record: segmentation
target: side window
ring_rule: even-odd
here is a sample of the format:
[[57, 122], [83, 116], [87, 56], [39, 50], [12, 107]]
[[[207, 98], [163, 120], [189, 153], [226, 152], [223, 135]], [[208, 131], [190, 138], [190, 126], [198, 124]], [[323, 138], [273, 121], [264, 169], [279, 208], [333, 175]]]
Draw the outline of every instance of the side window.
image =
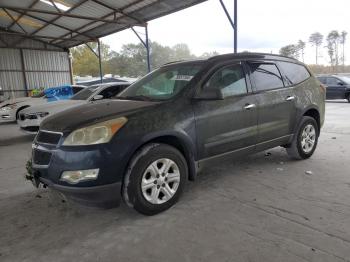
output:
[[337, 78], [333, 77], [328, 77], [327, 80], [327, 85], [333, 86], [337, 86], [339, 81]]
[[308, 70], [303, 65], [287, 62], [277, 62], [284, 74], [284, 78], [287, 84], [289, 85], [293, 85], [298, 84], [304, 81], [310, 77], [311, 76]]
[[251, 71], [251, 75], [255, 83], [255, 84], [257, 91], [261, 91], [274, 89], [284, 87], [284, 86], [281, 75], [276, 65], [275, 64], [267, 63], [257, 63], [253, 62], [255, 63], [249, 63], [249, 66]]
[[113, 86], [109, 87], [100, 92], [99, 96], [100, 95], [102, 95], [104, 99], [107, 99], [112, 97], [118, 94], [122, 89], [120, 86]]
[[220, 69], [214, 73], [204, 87], [206, 89], [220, 89], [224, 97], [226, 97], [243, 94], [247, 94], [247, 89], [245, 77], [244, 73], [240, 65], [233, 65]]

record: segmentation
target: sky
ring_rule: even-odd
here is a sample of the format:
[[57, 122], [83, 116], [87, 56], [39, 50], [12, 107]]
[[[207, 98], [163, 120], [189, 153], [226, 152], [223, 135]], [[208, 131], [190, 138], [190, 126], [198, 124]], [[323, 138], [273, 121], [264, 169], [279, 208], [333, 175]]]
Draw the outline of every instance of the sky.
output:
[[[332, 30], [345, 31], [349, 32], [349, 40], [345, 46], [345, 54], [349, 54], [346, 63], [350, 65], [350, 0], [238, 0], [238, 51], [243, 51], [277, 53], [282, 46], [298, 43], [299, 38], [307, 43], [310, 35], [317, 31], [326, 36]], [[175, 13], [150, 21], [148, 27], [150, 40], [155, 41], [163, 45], [172, 46], [179, 43], [186, 43], [194, 54], [199, 55], [203, 53], [216, 51], [221, 54], [233, 52], [233, 31], [218, 0], [209, 0], [203, 3]], [[119, 51], [124, 43], [139, 43], [138, 39], [130, 29], [102, 38], [102, 42], [109, 44], [112, 50]], [[307, 64], [315, 64], [315, 49], [308, 42], [304, 57]], [[329, 60], [326, 48], [321, 48], [319, 55], [319, 63], [328, 64]], [[228, 10], [233, 17], [233, 0], [224, 0]], [[144, 29], [140, 27], [134, 28], [144, 36]]]

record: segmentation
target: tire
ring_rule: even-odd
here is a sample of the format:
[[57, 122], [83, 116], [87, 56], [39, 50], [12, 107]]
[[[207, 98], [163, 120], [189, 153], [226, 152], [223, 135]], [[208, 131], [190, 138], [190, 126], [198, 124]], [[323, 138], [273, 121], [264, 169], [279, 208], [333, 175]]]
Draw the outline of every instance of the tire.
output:
[[[297, 132], [295, 135], [291, 144], [286, 150], [289, 156], [294, 159], [299, 160], [306, 159], [310, 158], [313, 154], [317, 146], [319, 134], [319, 128], [317, 123], [314, 118], [308, 116], [304, 116], [301, 121]], [[309, 136], [304, 139], [304, 135], [310, 130], [315, 132], [309, 132]], [[310, 144], [313, 140], [313, 144], [311, 147]], [[305, 142], [305, 140], [308, 141], [309, 142]]]
[[[155, 215], [168, 209], [177, 202], [183, 190], [186, 181], [188, 177], [188, 170], [187, 163], [183, 155], [175, 148], [166, 144], [152, 143], [144, 146], [139, 150], [135, 154], [131, 160], [124, 178], [123, 189], [123, 198], [127, 205], [134, 208], [137, 211], [145, 215]], [[165, 168], [165, 172], [161, 171]]]

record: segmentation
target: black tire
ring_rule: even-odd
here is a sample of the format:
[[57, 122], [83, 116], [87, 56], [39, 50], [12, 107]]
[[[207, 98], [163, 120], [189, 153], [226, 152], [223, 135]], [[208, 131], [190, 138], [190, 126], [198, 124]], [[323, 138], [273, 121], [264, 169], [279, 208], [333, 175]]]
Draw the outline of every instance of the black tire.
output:
[[[303, 117], [300, 123], [297, 131], [290, 146], [286, 148], [286, 150], [289, 156], [294, 159], [299, 160], [306, 159], [310, 158], [313, 154], [317, 146], [319, 134], [319, 128], [317, 123], [315, 119], [311, 117], [307, 116], [303, 116]], [[302, 144], [302, 135], [305, 128], [305, 127], [309, 125], [312, 125], [315, 131], [315, 141], [311, 150], [312, 151], [307, 152], [303, 149]]]
[[[188, 176], [188, 170], [187, 163], [183, 155], [175, 148], [165, 144], [151, 143], [144, 146], [136, 152], [129, 164], [127, 171], [124, 178], [123, 189], [123, 198], [127, 205], [133, 208], [144, 215], [154, 215], [166, 210], [175, 204], [178, 200], [182, 192]], [[174, 162], [180, 174], [179, 178], [180, 180], [177, 185], [174, 195], [164, 203], [155, 204], [146, 199], [141, 187], [142, 180], [147, 169], [152, 163], [153, 163], [162, 159], [168, 159]], [[163, 183], [159, 190], [165, 190], [161, 187], [165, 185]], [[153, 194], [154, 187], [152, 187], [152, 192]], [[158, 195], [163, 194], [163, 192]], [[153, 179], [153, 177], [149, 179]]]

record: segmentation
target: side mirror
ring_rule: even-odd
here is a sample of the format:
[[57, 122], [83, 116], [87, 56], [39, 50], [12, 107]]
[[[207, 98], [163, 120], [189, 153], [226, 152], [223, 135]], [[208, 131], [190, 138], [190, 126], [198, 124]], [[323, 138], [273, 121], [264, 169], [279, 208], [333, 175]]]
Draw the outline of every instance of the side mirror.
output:
[[102, 100], [104, 98], [103, 95], [96, 95], [93, 97], [93, 101]]
[[345, 85], [344, 84], [342, 81], [338, 81], [337, 84], [341, 86]]
[[224, 96], [221, 90], [222, 89], [205, 89], [205, 88], [201, 90], [200, 93], [195, 96], [195, 99], [204, 100], [224, 100]]

